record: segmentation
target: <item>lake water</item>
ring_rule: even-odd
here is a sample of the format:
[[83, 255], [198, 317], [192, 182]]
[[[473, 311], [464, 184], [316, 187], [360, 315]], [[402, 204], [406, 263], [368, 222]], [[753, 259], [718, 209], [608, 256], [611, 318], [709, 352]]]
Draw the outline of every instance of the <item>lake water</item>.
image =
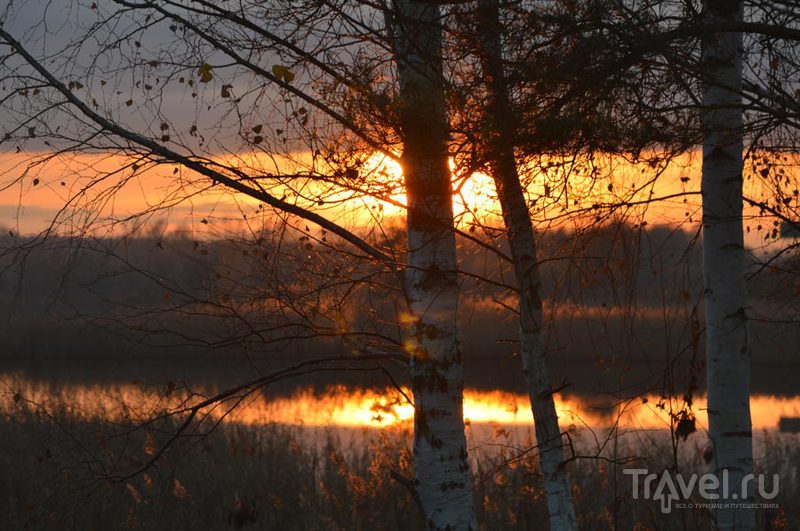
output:
[[[0, 373], [0, 411], [9, 416], [23, 403], [25, 407], [67, 411], [72, 415], [89, 420], [142, 421], [153, 415], [188, 408], [247, 378], [220, 370], [217, 381], [207, 373], [203, 379], [185, 380], [161, 379], [153, 370], [148, 378], [141, 378], [141, 374], [125, 379], [123, 374], [87, 377], [79, 378], [74, 371], [44, 373], [24, 370], [7, 370]], [[203, 412], [211, 418], [224, 418], [228, 422], [248, 425], [279, 424], [310, 427], [361, 428], [379, 429], [395, 425], [410, 424], [413, 418], [410, 389], [333, 378], [309, 383], [300, 380], [236, 394], [221, 403], [205, 408]], [[682, 398], [673, 398], [651, 393], [628, 397], [618, 394], [561, 393], [556, 396], [556, 406], [563, 429], [604, 429], [614, 427], [624, 430], [668, 430], [675, 414], [686, 406]], [[468, 387], [464, 399], [464, 415], [468, 425], [488, 425], [502, 427], [533, 428], [527, 395], [516, 390]], [[753, 427], [757, 430], [777, 430], [781, 417], [800, 417], [800, 395], [755, 392], [751, 399]], [[704, 430], [707, 425], [705, 396], [694, 396], [691, 409], [696, 418], [697, 430]]]
[[[18, 513], [42, 505], [45, 516], [57, 519], [75, 509], [72, 505], [53, 506], [51, 493], [56, 492], [59, 500], [85, 494], [86, 485], [102, 485], [103, 503], [94, 507], [88, 521], [117, 521], [118, 514], [134, 514], [144, 519], [151, 507], [169, 503], [196, 504], [198, 514], [207, 508], [238, 507], [238, 492], [259, 493], [266, 489], [282, 503], [290, 503], [277, 470], [287, 474], [313, 469], [311, 500], [324, 482], [323, 474], [335, 469], [349, 489], [386, 476], [386, 468], [410, 463], [413, 425], [413, 397], [403, 382], [403, 367], [397, 367], [398, 387], [388, 385], [381, 374], [353, 372], [308, 375], [253, 391], [239, 391], [226, 400], [203, 408], [180, 441], [171, 438], [187, 415], [186, 409], [238, 383], [271, 370], [238, 362], [187, 360], [177, 363], [160, 360], [109, 363], [96, 362], [8, 364], [0, 371], [0, 422], [4, 427], [0, 441], [12, 458], [0, 463], [7, 477], [5, 489], [19, 493], [9, 506]], [[578, 392], [563, 392], [555, 396], [561, 427], [568, 435], [565, 456], [575, 459], [570, 466], [584, 513], [605, 522], [601, 512], [623, 499], [622, 514], [634, 521], [650, 518], [658, 508], [658, 501], [630, 505], [630, 479], [622, 473], [629, 465], [658, 472], [674, 465], [684, 473], [708, 470], [707, 406], [702, 391], [693, 397], [691, 412], [696, 418], [695, 430], [684, 439], [672, 436], [677, 416], [686, 405], [682, 397], [670, 400], [653, 391], [623, 397], [624, 393], [587, 392], [587, 385], [573, 385]], [[479, 493], [490, 492], [480, 499], [485, 521], [496, 501], [521, 492], [521, 506], [544, 508], [536, 489], [536, 447], [529, 401], [513, 374], [508, 374], [509, 388], [495, 388], [483, 378], [469, 378], [463, 403], [470, 463]], [[777, 430], [782, 417], [800, 417], [800, 395], [769, 391], [769, 387], [759, 387], [751, 398], [755, 470], [780, 475], [779, 513], [763, 513], [763, 519], [794, 519], [798, 513], [800, 433], [783, 433]], [[107, 471], [129, 473], [157, 454], [160, 460], [153, 469], [113, 488], [104, 478]], [[220, 498], [216, 485], [225, 481], [234, 498]], [[509, 487], [519, 480], [528, 490]], [[53, 487], [51, 470], [61, 474]], [[170, 415], [173, 422], [151, 421]], [[390, 481], [383, 488], [403, 489]], [[250, 487], [245, 478], [257, 476]], [[395, 497], [408, 496], [402, 489]], [[286, 359], [276, 366], [291, 365]]]

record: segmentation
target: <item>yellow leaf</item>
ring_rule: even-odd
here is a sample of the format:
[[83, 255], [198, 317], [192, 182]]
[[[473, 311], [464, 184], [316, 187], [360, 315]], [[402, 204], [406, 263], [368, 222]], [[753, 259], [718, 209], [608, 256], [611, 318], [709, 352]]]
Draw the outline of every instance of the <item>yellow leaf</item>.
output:
[[150, 432], [145, 432], [145, 443], [143, 447], [144, 453], [151, 456], [155, 455], [157, 450], [156, 447], [156, 442], [154, 438]]
[[291, 72], [287, 67], [280, 65], [274, 65], [272, 68], [272, 72], [275, 76], [277, 78], [286, 82], [287, 83], [291, 83], [295, 77], [294, 73]]
[[154, 487], [154, 483], [152, 478], [148, 473], [144, 473], [143, 475], [143, 479], [148, 490], [153, 491]]
[[133, 498], [136, 503], [138, 504], [142, 503], [142, 497], [137, 488], [133, 485], [127, 482], [126, 487], [127, 489]]
[[413, 325], [417, 323], [418, 319], [415, 315], [409, 312], [401, 312], [399, 315], [399, 320], [400, 324], [405, 325]]
[[191, 497], [190, 493], [186, 489], [181, 483], [178, 479], [174, 479], [173, 493], [177, 498], [184, 499]]
[[206, 83], [212, 80], [214, 75], [212, 73], [213, 67], [205, 62], [198, 70], [198, 74], [200, 77], [200, 82]]

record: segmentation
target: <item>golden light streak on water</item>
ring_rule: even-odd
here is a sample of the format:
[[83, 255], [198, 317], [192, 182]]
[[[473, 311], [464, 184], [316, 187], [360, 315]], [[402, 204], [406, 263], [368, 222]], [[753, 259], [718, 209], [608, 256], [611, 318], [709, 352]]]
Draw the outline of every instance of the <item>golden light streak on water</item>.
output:
[[[377, 428], [411, 423], [414, 409], [394, 388], [383, 392], [332, 385], [320, 393], [308, 388], [297, 390], [289, 396], [272, 396], [268, 393], [251, 395], [232, 411], [230, 402], [205, 411], [214, 419], [226, 414], [228, 421], [248, 425], [281, 424], [312, 427]], [[23, 410], [57, 412], [89, 420], [128, 421], [142, 421], [155, 413], [197, 402], [201, 398], [189, 396], [186, 390], [149, 387], [138, 384], [51, 385], [42, 381], [7, 374], [0, 376], [0, 415], [12, 418]], [[589, 399], [572, 395], [557, 395], [556, 404], [562, 429], [607, 428], [617, 424], [620, 429], [659, 430], [670, 427], [670, 403], [653, 395], [618, 403], [607, 400]], [[465, 392], [464, 415], [469, 424], [529, 427], [533, 425], [527, 396], [500, 391], [485, 391], [469, 389]], [[750, 400], [754, 429], [776, 429], [781, 417], [800, 417], [800, 396], [788, 397], [757, 395]], [[697, 416], [698, 430], [707, 426], [704, 397], [697, 397], [691, 410]], [[676, 411], [682, 406], [674, 401], [673, 407]]]

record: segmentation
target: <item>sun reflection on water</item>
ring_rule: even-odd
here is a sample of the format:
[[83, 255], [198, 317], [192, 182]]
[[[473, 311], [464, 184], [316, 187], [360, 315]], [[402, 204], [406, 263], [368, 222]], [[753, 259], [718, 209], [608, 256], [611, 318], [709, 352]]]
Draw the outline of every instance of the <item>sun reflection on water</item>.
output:
[[[362, 389], [335, 385], [321, 391], [310, 388], [299, 389], [288, 395], [272, 395], [269, 391], [249, 394], [241, 400], [228, 401], [203, 411], [213, 418], [226, 417], [226, 421], [249, 425], [280, 424], [315, 427], [374, 428], [410, 424], [413, 419], [413, 407], [406, 398], [410, 391]], [[55, 411], [90, 420], [127, 421], [135, 422], [194, 404], [219, 390], [209, 389], [192, 394], [181, 386], [146, 386], [139, 383], [115, 384], [55, 384], [7, 374], [0, 376], [0, 415], [11, 418], [23, 408], [33, 411]], [[624, 429], [666, 429], [670, 427], [670, 411], [676, 412], [684, 405], [678, 401], [670, 402], [658, 396], [646, 396], [624, 401], [572, 395], [556, 395], [556, 405], [562, 429], [599, 428], [617, 426]], [[528, 427], [533, 425], [527, 396], [508, 392], [466, 389], [464, 403], [464, 415], [468, 425], [481, 424]], [[800, 397], [758, 395], [751, 398], [751, 409], [754, 429], [777, 429], [780, 417], [800, 417]], [[700, 430], [707, 426], [706, 404], [704, 396], [694, 399], [692, 410]]]

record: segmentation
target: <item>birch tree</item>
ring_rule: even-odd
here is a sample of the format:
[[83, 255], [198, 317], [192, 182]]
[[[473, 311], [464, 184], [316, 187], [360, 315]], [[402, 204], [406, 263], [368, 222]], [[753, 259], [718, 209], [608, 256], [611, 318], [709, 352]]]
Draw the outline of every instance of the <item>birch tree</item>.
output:
[[479, 37], [482, 47], [481, 54], [483, 79], [486, 84], [487, 100], [484, 116], [486, 155], [502, 211], [507, 239], [509, 243], [519, 298], [520, 354], [534, 418], [536, 439], [539, 450], [540, 464], [544, 479], [551, 530], [577, 529], [577, 525], [565, 463], [562, 439], [545, 354], [542, 326], [542, 301], [540, 293], [540, 279], [535, 236], [518, 171], [514, 152], [515, 142], [515, 121], [503, 68], [501, 35], [502, 29], [498, 0], [479, 0], [477, 16]]
[[[18, 141], [17, 131], [31, 131], [29, 136], [51, 140], [63, 154], [92, 150], [117, 154], [132, 162], [134, 174], [144, 166], [176, 165], [176, 174], [203, 189], [225, 190], [252, 198], [282, 217], [315, 225], [339, 241], [327, 240], [352, 260], [368, 260], [403, 276], [406, 299], [398, 301], [406, 327], [405, 354], [411, 361], [411, 380], [415, 401], [415, 489], [430, 529], [475, 529], [463, 415], [463, 382], [461, 352], [457, 323], [458, 287], [450, 169], [448, 159], [449, 131], [442, 70], [440, 11], [435, 5], [399, 0], [391, 7], [345, 2], [315, 5], [319, 17], [308, 17], [309, 4], [249, 2], [230, 8], [203, 1], [150, 3], [119, 1], [107, 5], [87, 7], [78, 20], [88, 21], [50, 62], [7, 21], [14, 20], [14, 9], [0, 19], [0, 41], [8, 54], [3, 73], [12, 94], [2, 104], [19, 120], [6, 140]], [[375, 191], [391, 187], [363, 168], [364, 160], [378, 153], [391, 160], [401, 148], [407, 201], [407, 266], [387, 241], [377, 242], [356, 228], [344, 226], [324, 215], [329, 201], [342, 201], [342, 197], [384, 197]], [[219, 123], [210, 147], [204, 127], [177, 125], [186, 118], [161, 102], [170, 84], [178, 86], [195, 101], [197, 120], [224, 106], [224, 115], [238, 117], [227, 129]], [[90, 181], [87, 190], [129, 178], [115, 170]], [[296, 163], [290, 172], [282, 162], [267, 170], [259, 160], [287, 160], [293, 156]], [[174, 205], [196, 193], [180, 187]], [[393, 62], [399, 75], [399, 87], [387, 71]], [[366, 106], [385, 116], [371, 121]], [[113, 197], [123, 185], [105, 190], [102, 195]], [[122, 104], [124, 92], [136, 94]], [[398, 125], [385, 115], [400, 116]]]
[[411, 354], [412, 379], [415, 399], [415, 419], [414, 442], [416, 484], [429, 529], [461, 529], [476, 528], [472, 505], [470, 470], [468, 465], [463, 413], [463, 367], [457, 320], [458, 290], [451, 179], [448, 158], [449, 129], [441, 65], [442, 43], [439, 6], [407, 0], [396, 0], [394, 17], [389, 21], [395, 40], [395, 50], [400, 86], [400, 124], [403, 144], [402, 164], [407, 198], [408, 266], [405, 277], [405, 290], [408, 301], [410, 327], [406, 346]]
[[[704, 81], [702, 121], [703, 141], [702, 185], [703, 241], [703, 266], [705, 309], [709, 432], [713, 449], [712, 468], [719, 479], [727, 472], [732, 486], [742, 485], [742, 477], [752, 472], [752, 429], [749, 399], [750, 375], [750, 351], [746, 310], [745, 275], [745, 260], [742, 223], [742, 184], [743, 119], [741, 105], [742, 69], [742, 33], [733, 31], [707, 33], [703, 40], [702, 61], [707, 77]], [[705, 0], [704, 7], [704, 23], [736, 26], [742, 22], [743, 1]], [[738, 507], [734, 508], [717, 508], [716, 513], [717, 526], [721, 529], [755, 529], [754, 511]], [[751, 493], [739, 503], [750, 501]]]

